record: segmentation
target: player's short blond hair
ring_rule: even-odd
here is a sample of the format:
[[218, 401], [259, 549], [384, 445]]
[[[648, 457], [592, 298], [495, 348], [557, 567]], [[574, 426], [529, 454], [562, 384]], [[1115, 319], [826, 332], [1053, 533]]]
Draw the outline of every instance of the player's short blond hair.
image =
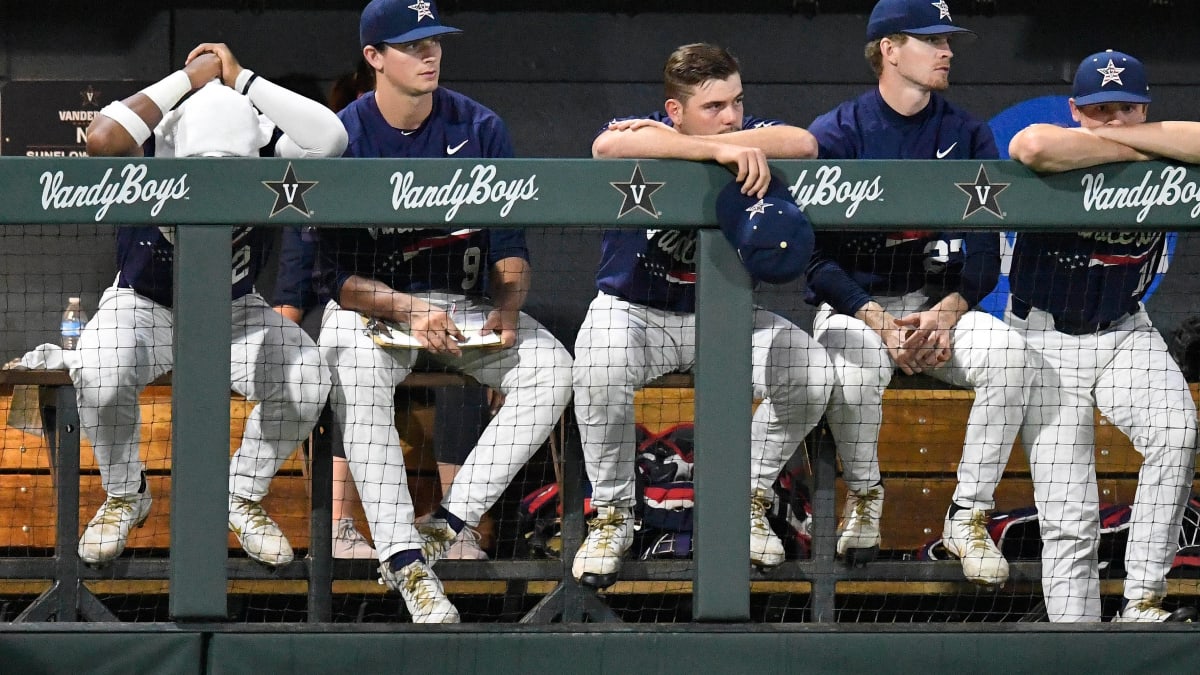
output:
[[864, 52], [864, 56], [875, 74], [876, 78], [881, 77], [883, 72], [883, 63], [880, 45], [882, 39], [888, 39], [899, 46], [902, 46], [909, 38], [908, 34], [900, 33], [895, 33], [867, 43]]
[[685, 102], [693, 93], [694, 88], [710, 80], [724, 80], [740, 71], [738, 60], [727, 49], [707, 43], [694, 43], [678, 47], [668, 58], [664, 68], [664, 90], [666, 98]]

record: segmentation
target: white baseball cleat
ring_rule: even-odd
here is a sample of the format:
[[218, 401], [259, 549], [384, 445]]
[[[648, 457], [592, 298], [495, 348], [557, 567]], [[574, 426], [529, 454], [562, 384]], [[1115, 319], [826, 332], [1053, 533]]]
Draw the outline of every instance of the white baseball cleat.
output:
[[753, 565], [766, 568], [774, 567], [784, 562], [785, 554], [783, 543], [773, 531], [767, 519], [766, 514], [770, 507], [772, 502], [762, 490], [754, 490], [750, 500], [750, 560]]
[[446, 557], [458, 536], [445, 518], [434, 517], [430, 514], [416, 518], [416, 528], [422, 537], [421, 552], [428, 565], [432, 566], [441, 559]]
[[143, 526], [148, 516], [153, 501], [148, 488], [145, 492], [125, 497], [108, 496], [86, 527], [78, 543], [78, 555], [83, 562], [93, 565], [104, 564], [120, 555], [126, 547], [131, 528]]
[[237, 496], [230, 495], [228, 527], [237, 537], [242, 547], [251, 558], [268, 566], [277, 567], [291, 562], [294, 558], [293, 551], [287, 539], [278, 526], [265, 511], [260, 503]]
[[1124, 609], [1114, 618], [1113, 622], [1193, 622], [1197, 615], [1195, 608], [1181, 608], [1173, 612], [1168, 612], [1162, 608], [1163, 596], [1157, 595], [1149, 595], [1137, 601], [1127, 600]]
[[459, 612], [446, 596], [442, 584], [426, 563], [418, 560], [397, 571], [392, 570], [389, 562], [385, 561], [380, 565], [381, 583], [400, 593], [411, 616], [414, 623], [460, 623]]
[[847, 563], [853, 566], [863, 565], [875, 559], [878, 553], [881, 542], [880, 525], [884, 493], [883, 485], [878, 485], [859, 492], [849, 491], [839, 526], [839, 536], [836, 548], [837, 555], [843, 557]]
[[970, 582], [984, 586], [993, 587], [1002, 587], [1009, 577], [1009, 564], [993, 541], [987, 530], [988, 515], [986, 511], [977, 509], [961, 509], [953, 516], [946, 519], [943, 532], [943, 545], [949, 553], [960, 559], [965, 577]]
[[573, 559], [572, 570], [573, 577], [582, 584], [597, 588], [606, 588], [616, 582], [622, 559], [633, 543], [634, 523], [631, 508], [606, 506], [598, 508], [597, 513], [589, 523], [589, 532]]

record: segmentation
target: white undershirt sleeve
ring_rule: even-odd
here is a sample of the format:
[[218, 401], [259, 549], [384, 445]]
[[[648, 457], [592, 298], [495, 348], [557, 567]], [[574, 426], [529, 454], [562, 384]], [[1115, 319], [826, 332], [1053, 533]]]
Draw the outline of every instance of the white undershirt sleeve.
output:
[[251, 103], [277, 126], [284, 133], [276, 145], [276, 156], [288, 158], [336, 157], [341, 155], [347, 144], [347, 134], [338, 116], [323, 105], [271, 82], [247, 69], [243, 69], [236, 81], [234, 89], [239, 92], [244, 91]]

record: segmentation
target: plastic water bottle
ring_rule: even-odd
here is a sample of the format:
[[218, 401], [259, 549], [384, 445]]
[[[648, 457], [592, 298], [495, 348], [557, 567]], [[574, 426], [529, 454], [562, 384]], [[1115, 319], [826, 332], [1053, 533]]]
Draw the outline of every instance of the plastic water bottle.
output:
[[76, 349], [82, 329], [88, 320], [88, 314], [82, 309], [81, 298], [77, 297], [70, 297], [68, 304], [62, 314], [61, 325], [61, 346], [65, 349], [71, 350]]

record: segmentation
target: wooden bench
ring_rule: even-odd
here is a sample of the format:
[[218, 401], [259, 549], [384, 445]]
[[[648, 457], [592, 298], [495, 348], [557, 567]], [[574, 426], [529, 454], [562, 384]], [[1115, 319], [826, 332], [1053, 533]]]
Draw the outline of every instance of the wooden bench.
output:
[[[884, 418], [879, 447], [881, 468], [888, 489], [883, 522], [884, 549], [912, 552], [940, 534], [941, 519], [955, 487], [963, 433], [974, 393], [949, 388], [905, 387], [902, 377], [900, 385], [885, 392]], [[54, 541], [52, 468], [46, 439], [0, 426], [0, 548], [51, 548]], [[156, 503], [146, 526], [132, 532], [129, 548], [166, 549], [169, 543], [170, 389], [165, 381], [146, 388], [140, 400], [143, 427], [141, 451]], [[1097, 471], [1102, 502], [1132, 502], [1141, 458], [1125, 436], [1097, 413]], [[437, 498], [436, 465], [430, 453], [434, 412], [429, 406], [398, 410], [397, 419], [416, 503], [432, 503]], [[309, 503], [303, 453], [297, 453], [284, 465], [274, 481], [266, 505], [297, 548], [307, 548]], [[636, 393], [638, 420], [653, 432], [693, 419], [694, 403], [689, 374], [671, 374]], [[1033, 499], [1027, 464], [1019, 440], [997, 494], [997, 509], [1032, 505]], [[64, 372], [0, 371], [0, 420], [7, 420], [13, 384], [33, 384], [45, 387], [67, 386], [71, 383]], [[81, 442], [80, 518], [86, 523], [104, 498], [90, 445]], [[251, 403], [234, 394], [230, 403], [230, 453], [236, 450]], [[469, 379], [449, 373], [412, 373], [404, 387], [431, 387], [463, 384]], [[846, 492], [839, 478], [836, 492], [839, 510]], [[228, 545], [238, 548], [231, 534]]]
[[[53, 387], [71, 386], [66, 372], [0, 371], [0, 399], [0, 549], [52, 549], [55, 539], [55, 500], [51, 452], [46, 437], [10, 429], [3, 421], [8, 419], [13, 385], [35, 385], [42, 388], [44, 398]], [[132, 531], [127, 549], [165, 549], [169, 547], [169, 520], [171, 448], [171, 392], [168, 378], [146, 388], [139, 399], [142, 424], [140, 453], [147, 470], [147, 478], [155, 503], [145, 525]], [[305, 452], [295, 452], [283, 466], [274, 479], [264, 505], [296, 548], [305, 549], [309, 546], [309, 515], [311, 511]], [[439, 490], [432, 450], [433, 408], [424, 406], [397, 409], [397, 426], [400, 432], [415, 503], [434, 504]], [[105, 498], [92, 448], [85, 438], [80, 441], [80, 522], [87, 522]], [[230, 402], [230, 455], [239, 447], [245, 422], [254, 404], [233, 393]], [[467, 382], [465, 377], [448, 373], [415, 373], [404, 382], [406, 388], [450, 386]], [[354, 506], [361, 531], [368, 531], [357, 501]], [[232, 533], [228, 539], [230, 550], [240, 549]]]

